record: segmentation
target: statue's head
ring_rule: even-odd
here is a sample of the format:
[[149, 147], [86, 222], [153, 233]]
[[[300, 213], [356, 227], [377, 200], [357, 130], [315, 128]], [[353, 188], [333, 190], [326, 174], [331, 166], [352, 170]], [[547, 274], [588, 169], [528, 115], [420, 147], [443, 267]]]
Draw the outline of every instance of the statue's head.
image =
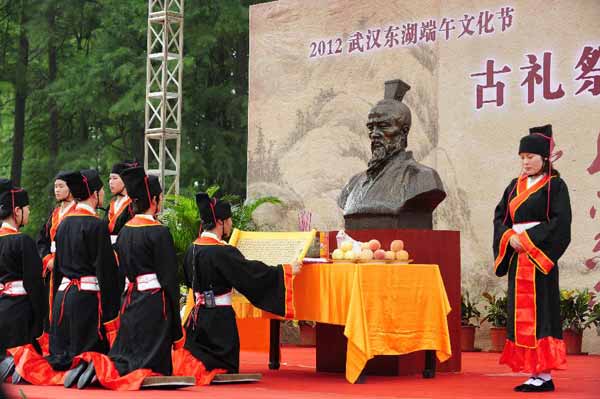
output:
[[371, 141], [372, 161], [384, 159], [390, 154], [398, 150], [404, 150], [407, 146], [407, 138], [411, 124], [411, 114], [410, 110], [402, 101], [405, 94], [411, 87], [399, 79], [385, 82], [385, 92], [384, 99], [378, 102], [371, 110], [368, 116], [368, 121], [366, 125], [369, 130], [369, 137]]

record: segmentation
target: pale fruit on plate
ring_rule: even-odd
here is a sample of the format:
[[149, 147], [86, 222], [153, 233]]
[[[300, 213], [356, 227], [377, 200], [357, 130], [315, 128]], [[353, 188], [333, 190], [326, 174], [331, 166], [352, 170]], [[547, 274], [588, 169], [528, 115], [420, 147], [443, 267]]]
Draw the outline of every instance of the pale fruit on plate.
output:
[[370, 249], [375, 252], [381, 248], [381, 245], [379, 241], [375, 239], [371, 239], [368, 244]]
[[355, 260], [357, 256], [356, 255], [354, 251], [350, 250], [344, 253], [344, 259], [347, 260]]
[[385, 260], [395, 260], [396, 256], [396, 253], [393, 251], [386, 251], [385, 254]]
[[360, 260], [367, 261], [372, 260], [374, 255], [373, 253], [374, 252], [369, 249], [363, 249], [359, 257]]
[[401, 240], [394, 240], [391, 242], [390, 249], [390, 250], [394, 252], [398, 252], [404, 250], [404, 242]]
[[401, 251], [396, 252], [396, 259], [400, 261], [408, 261], [409, 259], [409, 253], [406, 251], [405, 250], [401, 250]]
[[350, 241], [346, 241], [342, 242], [340, 249], [345, 252], [351, 251], [353, 248], [353, 243]]
[[333, 251], [331, 257], [335, 260], [340, 260], [344, 259], [344, 252], [340, 249], [338, 248]]
[[381, 249], [379, 249], [374, 252], [374, 259], [377, 260], [384, 260], [385, 258], [385, 251]]
[[361, 242], [360, 244], [361, 250], [370, 249], [369, 247], [369, 243], [367, 242]]

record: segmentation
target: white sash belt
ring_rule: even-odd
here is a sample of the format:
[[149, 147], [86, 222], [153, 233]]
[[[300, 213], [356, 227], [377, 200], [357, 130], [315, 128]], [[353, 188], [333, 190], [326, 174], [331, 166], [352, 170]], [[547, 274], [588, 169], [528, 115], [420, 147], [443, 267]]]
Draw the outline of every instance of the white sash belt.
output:
[[158, 289], [162, 288], [160, 283], [155, 273], [151, 273], [147, 274], [136, 276], [136, 285], [138, 291], [144, 291]]
[[3, 284], [0, 282], [0, 294], [10, 296], [19, 296], [28, 295], [24, 287], [22, 280], [16, 280], [14, 281], [7, 282]]
[[[232, 304], [232, 295], [231, 291], [224, 294], [215, 297], [215, 305], [218, 306], [231, 306]], [[203, 294], [196, 292], [195, 293], [196, 304], [203, 305], [205, 304], [204, 298]]]
[[533, 222], [521, 223], [513, 224], [512, 229], [514, 231], [518, 234], [520, 234], [525, 231], [536, 226], [540, 224], [540, 222], [539, 221], [535, 221]]
[[[96, 276], [82, 276], [79, 280], [79, 289], [82, 291], [86, 291], [99, 292], [100, 290], [98, 280]], [[72, 284], [72, 280], [66, 277], [63, 277], [59, 286], [58, 291], [64, 291]], [[73, 279], [73, 282], [77, 281], [77, 279]]]

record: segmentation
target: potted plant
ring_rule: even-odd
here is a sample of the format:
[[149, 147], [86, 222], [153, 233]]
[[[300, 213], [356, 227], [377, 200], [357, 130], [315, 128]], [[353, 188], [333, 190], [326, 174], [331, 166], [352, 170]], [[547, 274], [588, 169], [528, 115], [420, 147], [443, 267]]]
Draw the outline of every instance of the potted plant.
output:
[[500, 296], [493, 295], [485, 291], [482, 295], [488, 303], [485, 308], [486, 314], [482, 321], [488, 322], [493, 326], [490, 328], [491, 344], [491, 352], [502, 352], [506, 339], [506, 328], [508, 315], [507, 312], [507, 299], [506, 295]]
[[600, 302], [596, 302], [593, 306], [590, 307], [590, 311], [589, 316], [585, 324], [584, 328], [592, 327], [592, 323], [596, 328], [598, 337], [599, 335], [600, 337]]
[[[479, 319], [481, 315], [479, 311], [476, 307], [478, 303], [470, 300], [469, 292], [467, 291], [465, 294], [461, 295], [461, 350], [465, 352], [475, 351], [474, 343], [475, 339], [475, 329], [478, 325]], [[471, 323], [473, 320], [476, 324]]]
[[563, 332], [563, 339], [565, 343], [567, 354], [581, 354], [582, 340], [583, 330], [589, 327], [593, 324], [597, 323], [598, 319], [590, 321], [591, 312], [594, 308], [593, 304], [594, 294], [590, 292], [586, 289], [582, 290], [568, 290], [564, 289], [560, 291], [560, 309]]

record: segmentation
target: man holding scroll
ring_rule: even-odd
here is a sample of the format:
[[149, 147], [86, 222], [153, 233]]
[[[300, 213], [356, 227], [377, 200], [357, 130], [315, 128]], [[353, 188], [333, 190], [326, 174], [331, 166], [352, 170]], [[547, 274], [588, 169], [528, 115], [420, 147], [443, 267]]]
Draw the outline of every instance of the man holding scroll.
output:
[[234, 311], [232, 307], [232, 289], [234, 288], [246, 297], [254, 306], [275, 314], [289, 317], [293, 316], [292, 277], [301, 271], [301, 265], [298, 261], [274, 267], [269, 266], [259, 261], [247, 260], [238, 249], [225, 243], [222, 239], [228, 237], [232, 230], [231, 207], [229, 203], [210, 197], [205, 193], [197, 193], [196, 200], [201, 218], [203, 232], [188, 250], [184, 260], [184, 270], [186, 285], [192, 288], [195, 296], [195, 305], [186, 322], [186, 339], [184, 347], [174, 355], [174, 375], [195, 375], [198, 385], [209, 384], [216, 373], [238, 373], [240, 344]]

